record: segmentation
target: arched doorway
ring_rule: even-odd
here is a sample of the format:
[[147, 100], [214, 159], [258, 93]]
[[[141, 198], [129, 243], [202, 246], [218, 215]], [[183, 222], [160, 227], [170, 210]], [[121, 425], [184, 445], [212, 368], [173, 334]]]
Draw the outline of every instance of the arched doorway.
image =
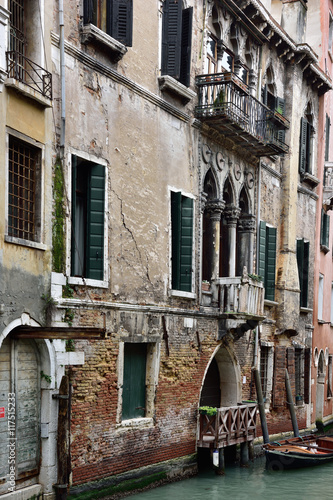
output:
[[236, 405], [239, 400], [241, 392], [240, 389], [240, 371], [236, 361], [225, 346], [221, 346], [212, 359], [207, 369], [203, 383], [200, 398], [200, 406], [206, 406], [227, 407]]
[[324, 354], [321, 349], [318, 361], [317, 373], [316, 396], [316, 420], [322, 421], [323, 417], [324, 394], [325, 380], [325, 373], [326, 371]]
[[[9, 443], [9, 447], [5, 446], [0, 446], [0, 480], [6, 478], [5, 482], [0, 485], [0, 494], [8, 491], [8, 475], [15, 476], [15, 482], [25, 478], [31, 479], [38, 476], [40, 459], [40, 359], [38, 349], [33, 340], [16, 340], [6, 337], [3, 342], [0, 351], [0, 406], [3, 410], [4, 418], [0, 418], [0, 443]], [[9, 457], [13, 460], [9, 464]]]

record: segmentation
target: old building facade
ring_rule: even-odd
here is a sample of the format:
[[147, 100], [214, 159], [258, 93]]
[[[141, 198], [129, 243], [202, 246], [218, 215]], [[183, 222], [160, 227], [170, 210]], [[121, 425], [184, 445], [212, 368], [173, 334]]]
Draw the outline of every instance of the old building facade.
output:
[[[12, 20], [18, 1], [1, 5], [1, 26], [7, 45], [1, 46], [0, 65], [2, 78], [1, 111], [6, 120], [1, 132], [4, 201], [12, 198], [10, 174], [16, 147], [31, 149], [37, 177], [35, 204], [40, 214], [34, 236], [11, 234], [11, 210], [3, 202], [2, 235], [3, 322], [1, 354], [5, 362], [22, 349], [35, 368], [36, 391], [43, 389], [35, 403], [36, 439], [44, 448], [35, 467], [16, 471], [15, 488], [41, 488], [46, 495], [60, 494], [70, 483], [73, 499], [88, 491], [110, 494], [127, 484], [130, 488], [197, 472], [197, 450], [208, 443], [198, 432], [198, 406], [218, 407], [220, 418], [253, 418], [250, 402], [257, 399], [253, 367], [260, 373], [269, 434], [292, 430], [285, 398], [285, 369], [289, 374], [300, 429], [313, 423], [311, 401], [312, 325], [316, 217], [320, 179], [318, 137], [322, 128], [321, 103], [332, 82], [308, 42], [307, 14], [316, 2], [259, 2], [255, 0], [161, 1], [108, 0], [26, 3], [39, 21], [41, 34], [29, 33], [43, 56], [28, 52], [22, 55], [52, 72], [52, 96], [31, 89], [25, 63], [18, 62], [18, 73], [10, 75]], [[5, 453], [0, 494], [7, 495], [8, 485]], [[254, 440], [246, 428], [238, 443]], [[2, 379], [12, 381], [8, 364]], [[1, 391], [12, 393], [11, 386], [4, 382]], [[221, 449], [229, 443], [221, 439]]]

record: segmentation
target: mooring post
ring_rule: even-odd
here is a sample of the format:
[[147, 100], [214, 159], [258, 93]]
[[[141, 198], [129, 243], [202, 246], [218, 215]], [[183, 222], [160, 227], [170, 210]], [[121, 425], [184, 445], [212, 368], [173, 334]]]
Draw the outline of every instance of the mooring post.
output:
[[221, 449], [220, 447], [218, 451], [219, 455], [219, 463], [215, 470], [215, 473], [218, 475], [224, 475], [225, 473], [225, 461], [224, 452], [224, 448], [222, 447]]
[[264, 443], [269, 443], [269, 437], [266, 418], [265, 412], [265, 408], [263, 398], [261, 383], [260, 376], [259, 372], [257, 368], [254, 368], [253, 371], [255, 379], [255, 382], [258, 402], [261, 425]]
[[248, 443], [246, 442], [242, 442], [240, 445], [240, 462], [241, 466], [248, 466], [249, 458]]
[[288, 371], [286, 368], [285, 373], [285, 384], [286, 388], [287, 402], [289, 409], [290, 415], [291, 417], [294, 434], [295, 437], [299, 437], [299, 432], [297, 420], [294, 405], [292, 393], [289, 376]]

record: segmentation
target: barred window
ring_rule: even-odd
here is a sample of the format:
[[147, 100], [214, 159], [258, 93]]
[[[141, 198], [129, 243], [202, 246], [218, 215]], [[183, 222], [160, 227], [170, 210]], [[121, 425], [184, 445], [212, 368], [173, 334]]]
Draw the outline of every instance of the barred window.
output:
[[37, 204], [36, 199], [37, 185], [39, 185], [40, 175], [41, 151], [35, 147], [14, 137], [9, 136], [9, 168], [8, 203], [8, 235], [14, 237], [32, 241], [37, 241], [37, 234], [39, 229], [36, 216], [37, 212]]

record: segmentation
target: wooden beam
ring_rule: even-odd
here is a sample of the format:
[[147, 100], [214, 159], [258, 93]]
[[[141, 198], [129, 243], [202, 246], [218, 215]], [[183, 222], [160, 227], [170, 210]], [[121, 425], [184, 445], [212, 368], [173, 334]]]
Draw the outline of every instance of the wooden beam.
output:
[[105, 330], [102, 328], [57, 327], [39, 327], [21, 326], [14, 329], [10, 334], [11, 338], [18, 339], [62, 339], [66, 340], [71, 339], [99, 339], [105, 337]]

